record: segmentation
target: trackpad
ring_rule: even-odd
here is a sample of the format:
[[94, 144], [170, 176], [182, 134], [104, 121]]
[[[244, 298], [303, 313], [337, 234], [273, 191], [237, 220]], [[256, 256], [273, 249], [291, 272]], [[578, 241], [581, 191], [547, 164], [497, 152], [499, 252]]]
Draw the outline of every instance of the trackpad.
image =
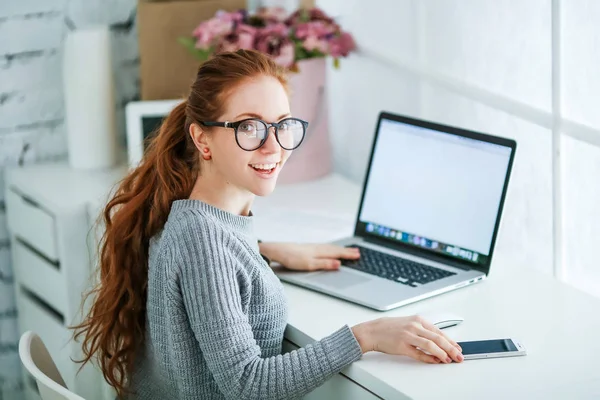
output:
[[311, 276], [306, 277], [305, 280], [312, 282], [330, 286], [335, 288], [342, 289], [358, 284], [361, 284], [369, 281], [370, 279], [359, 275], [344, 271], [326, 271], [316, 274], [311, 274]]

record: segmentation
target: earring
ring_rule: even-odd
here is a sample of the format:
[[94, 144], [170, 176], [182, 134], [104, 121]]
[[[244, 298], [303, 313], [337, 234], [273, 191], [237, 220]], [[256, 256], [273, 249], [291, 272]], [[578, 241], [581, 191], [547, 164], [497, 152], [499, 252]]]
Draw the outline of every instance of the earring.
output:
[[207, 153], [209, 153], [209, 149], [207, 148], [203, 148], [203, 159], [206, 160], [210, 160], [211, 158], [211, 156]]

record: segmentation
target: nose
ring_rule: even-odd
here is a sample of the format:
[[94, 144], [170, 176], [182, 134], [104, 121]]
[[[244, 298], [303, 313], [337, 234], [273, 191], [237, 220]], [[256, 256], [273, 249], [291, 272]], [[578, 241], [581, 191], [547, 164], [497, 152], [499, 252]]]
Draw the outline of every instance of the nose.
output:
[[275, 132], [275, 128], [272, 126], [270, 126], [267, 131], [267, 137], [266, 141], [260, 149], [262, 153], [268, 154], [272, 154], [278, 152], [280, 148], [280, 146], [276, 139]]

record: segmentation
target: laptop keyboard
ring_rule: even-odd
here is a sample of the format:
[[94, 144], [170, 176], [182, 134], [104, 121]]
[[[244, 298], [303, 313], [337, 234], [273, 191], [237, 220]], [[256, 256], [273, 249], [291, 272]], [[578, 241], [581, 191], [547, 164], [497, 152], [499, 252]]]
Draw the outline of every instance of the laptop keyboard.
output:
[[454, 275], [455, 273], [444, 270], [419, 263], [360, 246], [352, 245], [346, 247], [358, 248], [361, 255], [360, 259], [356, 260], [343, 260], [344, 266], [414, 287], [418, 284], [425, 284]]

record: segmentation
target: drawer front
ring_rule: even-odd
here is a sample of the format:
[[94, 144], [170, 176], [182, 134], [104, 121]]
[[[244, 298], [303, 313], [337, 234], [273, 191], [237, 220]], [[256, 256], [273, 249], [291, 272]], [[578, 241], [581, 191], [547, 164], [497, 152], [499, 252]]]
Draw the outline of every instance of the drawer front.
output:
[[44, 343], [68, 387], [73, 387], [74, 369], [76, 364], [70, 360], [71, 352], [71, 347], [70, 343], [71, 333], [58, 318], [46, 309], [36, 298], [32, 296], [25, 290], [18, 290], [18, 319], [21, 332], [32, 331], [38, 334]]
[[67, 289], [61, 272], [56, 265], [52, 264], [32, 251], [18, 240], [13, 241], [13, 255], [15, 275], [19, 283], [34, 293], [64, 316], [67, 316]]
[[54, 216], [41, 208], [35, 202], [9, 188], [6, 193], [7, 217], [10, 230], [13, 234], [21, 238], [38, 250], [52, 261], [59, 261], [56, 239], [56, 229]]
[[[344, 374], [337, 374], [333, 376], [322, 385], [303, 397], [304, 400], [334, 400], [338, 399], [343, 400], [347, 399], [360, 400], [380, 400], [381, 398], [343, 375]], [[284, 338], [282, 348], [282, 352], [285, 353], [293, 351], [298, 349], [298, 346]]]

